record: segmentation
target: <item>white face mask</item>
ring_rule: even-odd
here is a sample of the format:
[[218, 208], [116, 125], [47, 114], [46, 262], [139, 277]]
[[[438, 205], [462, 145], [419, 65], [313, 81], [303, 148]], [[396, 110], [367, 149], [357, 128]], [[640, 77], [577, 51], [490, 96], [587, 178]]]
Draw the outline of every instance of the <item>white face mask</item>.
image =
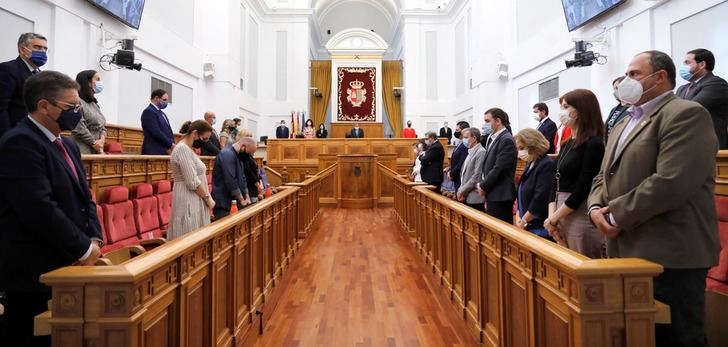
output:
[[528, 154], [528, 149], [523, 149], [518, 151], [518, 158], [524, 161], [529, 161], [530, 157], [529, 152]]
[[540, 121], [540, 114], [538, 113], [534, 113], [533, 115], [533, 119], [536, 121]]
[[561, 124], [568, 125], [572, 122], [572, 118], [569, 116], [569, 112], [568, 109], [562, 109], [559, 114], [559, 119], [561, 123]]
[[[656, 87], [656, 84], [651, 87], [645, 91], [642, 86], [641, 81], [636, 80], [630, 77], [626, 77], [617, 87], [617, 93], [621, 101], [627, 104], [632, 105], [636, 104], [642, 97], [643, 95]], [[641, 79], [643, 80], [652, 76], [660, 71], [657, 71]]]

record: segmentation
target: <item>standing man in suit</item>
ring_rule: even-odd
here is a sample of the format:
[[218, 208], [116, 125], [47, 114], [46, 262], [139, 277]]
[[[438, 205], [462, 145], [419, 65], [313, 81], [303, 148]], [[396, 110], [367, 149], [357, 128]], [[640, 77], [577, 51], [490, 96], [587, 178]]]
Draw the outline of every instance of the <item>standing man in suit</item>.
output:
[[427, 132], [425, 135], [425, 141], [428, 146], [428, 148], [425, 153], [420, 159], [421, 167], [420, 174], [423, 181], [436, 187], [436, 192], [440, 193], [441, 185], [443, 181], [443, 165], [445, 154], [442, 144], [439, 141], [437, 135], [433, 132]]
[[485, 150], [481, 144], [481, 138], [480, 131], [476, 128], [464, 128], [462, 131], [462, 137], [463, 141], [461, 145], [465, 145], [468, 149], [467, 156], [462, 166], [462, 184], [457, 190], [457, 200], [477, 210], [484, 212], [484, 197], [478, 194], [476, 187], [482, 176], [482, 170], [485, 157]]
[[514, 178], [517, 161], [517, 151], [513, 137], [506, 127], [509, 122], [507, 113], [500, 108], [492, 108], [484, 113], [485, 129], [492, 129], [491, 133], [486, 142], [486, 156], [482, 172], [483, 179], [477, 186], [478, 192], [486, 198], [486, 213], [509, 224], [513, 224], [513, 204], [516, 197]]
[[596, 227], [608, 237], [608, 252], [611, 257], [642, 258], [662, 265], [665, 271], [653, 279], [654, 298], [670, 306], [671, 325], [656, 325], [656, 345], [707, 346], [704, 330], [705, 304], [705, 288], [707, 269], [717, 263], [719, 248], [716, 209], [714, 202], [716, 139], [708, 112], [699, 104], [679, 99], [672, 92], [675, 85], [675, 65], [667, 54], [657, 51], [647, 51], [635, 56], [628, 66], [625, 80], [618, 87], [619, 98], [630, 106], [630, 117], [617, 124], [614, 128], [608, 142], [600, 171], [594, 179], [588, 202], [589, 216]]
[[285, 120], [281, 120], [280, 124], [276, 129], [276, 138], [279, 139], [285, 139], [289, 138], [290, 132], [286, 124]]
[[30, 113], [0, 139], [0, 180], [9, 183], [0, 186], [0, 287], [6, 293], [5, 312], [6, 328], [3, 334], [3, 342], [10, 346], [50, 346], [50, 337], [33, 337], [33, 317], [47, 310], [47, 302], [51, 297], [51, 289], [39, 282], [39, 276], [54, 269], [75, 264], [92, 266], [99, 257], [102, 244], [101, 229], [85, 176], [79, 149], [74, 140], [60, 137], [60, 132], [73, 130], [82, 117], [79, 103], [78, 84], [66, 75], [52, 71], [43, 71], [29, 78], [25, 85], [23, 94], [25, 105]]
[[547, 154], [555, 154], [554, 139], [556, 134], [557, 128], [556, 124], [549, 118], [549, 111], [548, 106], [544, 103], [538, 103], [533, 106], [534, 120], [538, 121], [539, 123], [536, 129], [543, 134], [545, 138], [549, 141], [550, 145], [549, 149]]
[[716, 76], [712, 72], [715, 66], [715, 58], [711, 51], [704, 49], [696, 49], [687, 53], [683, 65], [680, 70], [680, 74], [682, 78], [689, 82], [678, 89], [677, 94], [681, 99], [697, 102], [707, 109], [710, 113], [720, 149], [728, 149], [728, 83], [723, 78]]
[[354, 128], [350, 131], [351, 138], [364, 138], [364, 131], [359, 127], [359, 123], [358, 122], [354, 124]]
[[[204, 142], [204, 143], [201, 149], [201, 155], [206, 156], [217, 156], [220, 152], [222, 148], [220, 143], [219, 138], [217, 131], [213, 128], [212, 133], [208, 141]], [[204, 115], [204, 119], [213, 127], [216, 122], [216, 116], [214, 112], [206, 112]]]
[[166, 155], [170, 154], [175, 145], [174, 140], [174, 135], [168, 118], [162, 110], [168, 106], [169, 97], [166, 91], [162, 89], [157, 89], [152, 92], [150, 105], [142, 112], [141, 118], [144, 140], [143, 138], [142, 155]]
[[244, 163], [239, 158], [244, 150], [243, 145], [244, 136], [240, 136], [235, 142], [221, 150], [216, 157], [212, 174], [212, 189], [211, 194], [215, 202], [215, 206], [213, 209], [215, 219], [218, 220], [229, 215], [233, 199], [235, 200], [238, 208], [242, 208], [250, 204], [251, 202], [248, 192]]
[[[459, 189], [462, 181], [461, 176], [462, 167], [468, 155], [469, 144], [465, 143], [465, 141], [461, 141], [458, 145], [453, 152], [450, 163], [450, 167], [446, 170], [448, 177], [454, 182], [455, 192]], [[459, 132], [470, 127], [468, 122], [464, 121], [461, 121], [456, 124], [456, 131]], [[481, 136], [478, 136], [479, 141]]]
[[27, 115], [22, 93], [25, 80], [33, 74], [39, 72], [39, 67], [43, 66], [47, 61], [48, 42], [44, 36], [36, 33], [25, 33], [20, 35], [17, 46], [18, 52], [18, 57], [10, 61], [0, 63], [0, 136], [15, 125]]
[[448, 142], [448, 146], [449, 144], [450, 146], [453, 135], [452, 129], [448, 127], [448, 122], [444, 122], [444, 126], [440, 128], [439, 133], [439, 137], [442, 138], [447, 138]]

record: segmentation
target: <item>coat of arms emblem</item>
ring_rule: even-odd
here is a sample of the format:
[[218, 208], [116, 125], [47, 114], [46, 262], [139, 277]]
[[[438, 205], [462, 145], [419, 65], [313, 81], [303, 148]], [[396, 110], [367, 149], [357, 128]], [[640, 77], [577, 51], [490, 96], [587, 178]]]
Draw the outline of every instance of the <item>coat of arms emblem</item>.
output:
[[358, 81], [360, 80], [356, 80], [349, 83], [351, 88], [347, 88], [347, 100], [351, 103], [353, 107], [360, 107], [367, 99], [366, 95], [367, 91], [364, 87], [364, 82]]

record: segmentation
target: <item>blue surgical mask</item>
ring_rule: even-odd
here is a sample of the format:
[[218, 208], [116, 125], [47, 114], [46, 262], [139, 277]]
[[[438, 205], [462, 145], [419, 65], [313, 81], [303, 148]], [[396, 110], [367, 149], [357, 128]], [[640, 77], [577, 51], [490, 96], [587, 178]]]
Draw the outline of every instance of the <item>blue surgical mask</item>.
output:
[[160, 108], [158, 109], [163, 109], [167, 108], [168, 104], [168, 102], [164, 101], [160, 101], [160, 103], [158, 107]]
[[[45, 65], [48, 59], [47, 54], [45, 51], [31, 51], [31, 56], [29, 60], [35, 65], [38, 67]], [[26, 49], [30, 51], [30, 49], [26, 48]]]
[[682, 65], [679, 71], [680, 75], [684, 80], [689, 81], [694, 77], [694, 73], [691, 73], [690, 68], [690, 66], [686, 65]]
[[94, 85], [94, 93], [97, 94], [101, 93], [103, 91], [104, 87], [104, 85], [102, 81], [96, 81]]
[[489, 135], [492, 133], [492, 125], [489, 123], [484, 123], [482, 127], [482, 130], [484, 134]]

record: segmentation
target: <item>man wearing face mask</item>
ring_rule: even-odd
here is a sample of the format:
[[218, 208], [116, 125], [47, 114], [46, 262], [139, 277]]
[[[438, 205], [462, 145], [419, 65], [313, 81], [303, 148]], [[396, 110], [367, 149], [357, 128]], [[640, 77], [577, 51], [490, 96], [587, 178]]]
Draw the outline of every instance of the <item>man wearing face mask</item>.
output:
[[437, 136], [434, 132], [427, 132], [425, 135], [425, 141], [428, 147], [427, 151], [425, 153], [420, 159], [422, 167], [420, 172], [423, 180], [425, 182], [436, 187], [436, 192], [440, 193], [441, 185], [443, 181], [443, 165], [445, 154], [442, 144], [438, 141]]
[[718, 146], [709, 113], [697, 103], [681, 100], [672, 93], [675, 86], [675, 65], [667, 54], [657, 51], [647, 51], [634, 57], [628, 66], [625, 79], [617, 89], [621, 100], [630, 105], [630, 119], [618, 123], [612, 131], [599, 172], [594, 179], [588, 202], [589, 216], [596, 227], [608, 237], [608, 253], [610, 257], [641, 258], [660, 264], [665, 270], [653, 280], [654, 297], [670, 307], [671, 325], [656, 325], [656, 345], [707, 346], [704, 330], [706, 271], [717, 262], [720, 245], [718, 239], [716, 209], [714, 201], [715, 173], [715, 159]]
[[157, 89], [152, 92], [150, 105], [142, 112], [141, 120], [144, 138], [142, 148], [142, 155], [166, 155], [171, 153], [174, 146], [174, 135], [168, 118], [162, 110], [168, 106], [169, 95], [163, 89]]
[[[463, 141], [457, 145], [451, 156], [450, 167], [446, 170], [447, 176], [453, 181], [455, 190], [456, 191], [460, 188], [462, 180], [461, 179], [461, 175], [463, 164], [466, 159], [468, 155], [468, 151], [469, 145]], [[470, 127], [468, 122], [464, 121], [461, 121], [456, 124], [456, 133], [460, 133], [462, 129], [466, 129]]]
[[33, 317], [47, 310], [47, 302], [51, 297], [51, 288], [40, 283], [39, 276], [55, 269], [72, 265], [93, 265], [99, 257], [102, 244], [101, 228], [86, 180], [78, 147], [72, 139], [60, 137], [61, 131], [69, 131], [75, 128], [81, 118], [77, 83], [66, 75], [53, 71], [43, 71], [26, 80], [23, 93], [25, 104], [30, 113], [0, 139], [0, 180], [7, 183], [0, 186], [0, 285], [0, 292], [6, 292], [5, 313], [6, 330], [2, 332], [3, 345], [14, 346], [50, 345], [50, 337], [33, 337]]
[[724, 79], [714, 75], [713, 70], [715, 66], [715, 58], [711, 51], [704, 49], [696, 49], [687, 53], [683, 65], [680, 69], [680, 76], [689, 83], [678, 88], [677, 94], [680, 98], [697, 102], [707, 109], [711, 115], [713, 122], [715, 132], [718, 139], [720, 149], [728, 149], [728, 83]]
[[547, 154], [551, 154], [555, 153], [555, 148], [553, 144], [557, 129], [556, 125], [549, 117], [549, 111], [548, 106], [544, 103], [538, 103], [533, 106], [533, 119], [539, 122], [538, 126], [535, 129], [541, 132], [550, 144], [550, 147]]
[[453, 137], [452, 129], [448, 127], [448, 122], [444, 122], [444, 126], [440, 128], [439, 133], [439, 137], [442, 138], [447, 138], [448, 142], [448, 145], [450, 145]]
[[485, 196], [486, 203], [485, 207], [486, 213], [509, 224], [513, 224], [513, 205], [516, 195], [514, 179], [517, 160], [517, 151], [513, 137], [506, 127], [509, 122], [507, 113], [499, 108], [492, 108], [484, 113], [485, 129], [492, 129], [492, 133], [487, 138], [485, 148], [486, 152], [482, 172], [482, 180], [476, 187], [481, 196]]
[[407, 121], [407, 128], [404, 128], [402, 131], [402, 138], [415, 138], [417, 137], [415, 129], [412, 128], [412, 123], [411, 121]]
[[207, 142], [204, 143], [201, 149], [201, 155], [206, 156], [217, 156], [221, 150], [221, 146], [218, 134], [214, 128], [216, 121], [216, 116], [214, 112], [207, 112], [204, 114], [204, 118], [213, 128], [212, 134]]
[[618, 103], [610, 112], [605, 123], [605, 135], [604, 143], [606, 144], [608, 140], [610, 134], [615, 125], [624, 118], [628, 116], [628, 110], [630, 106], [626, 104], [619, 99], [618, 91], [617, 90], [620, 83], [624, 80], [625, 76], [620, 76], [614, 80], [612, 84], [613, 88], [613, 94]]
[[48, 42], [44, 36], [36, 33], [25, 33], [19, 36], [17, 45], [18, 55], [16, 59], [6, 62], [0, 63], [0, 136], [5, 132], [15, 125], [27, 115], [22, 93], [25, 81], [32, 75], [40, 71], [39, 67], [43, 66], [47, 61]]
[[364, 131], [359, 127], [359, 123], [358, 122], [354, 124], [354, 128], [350, 130], [350, 137], [353, 138], [364, 138]]

